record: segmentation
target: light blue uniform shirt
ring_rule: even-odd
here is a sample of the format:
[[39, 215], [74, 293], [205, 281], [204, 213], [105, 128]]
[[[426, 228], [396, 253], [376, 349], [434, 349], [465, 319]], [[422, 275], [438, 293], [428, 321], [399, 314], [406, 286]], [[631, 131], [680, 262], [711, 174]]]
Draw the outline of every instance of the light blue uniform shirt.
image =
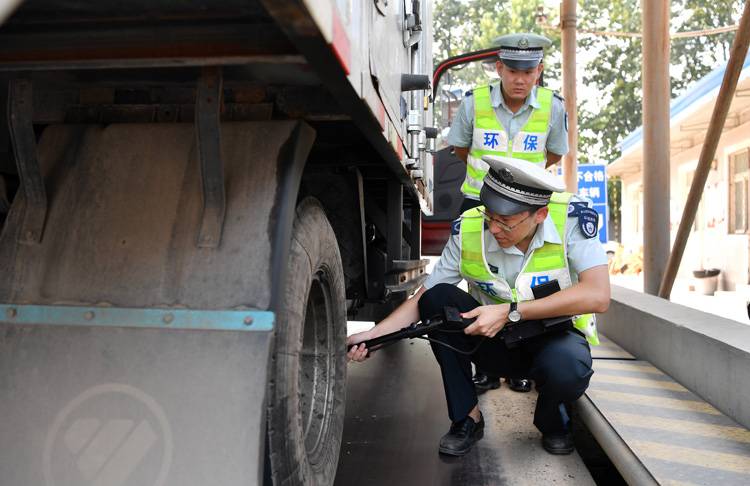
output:
[[[561, 244], [560, 237], [550, 215], [539, 225], [526, 253], [516, 247], [502, 248], [487, 229], [483, 233], [486, 260], [488, 264], [499, 269], [499, 274], [505, 275], [510, 286], [514, 287], [517, 277], [533, 250], [541, 247], [546, 242]], [[572, 281], [577, 282], [579, 274], [593, 267], [608, 264], [607, 257], [598, 237], [586, 238], [578, 226], [577, 217], [572, 217], [566, 227], [567, 255]], [[423, 283], [427, 290], [440, 283], [459, 284], [463, 278], [460, 273], [460, 234], [452, 234], [432, 272]], [[570, 202], [587, 201], [591, 207], [590, 201], [574, 195]]]
[[[536, 96], [537, 86], [533, 87], [523, 106], [514, 114], [505, 103], [501, 88], [499, 83], [494, 83], [490, 95], [491, 102], [498, 120], [508, 133], [508, 139], [512, 140], [526, 123], [533, 108], [540, 108]], [[447, 143], [452, 146], [465, 148], [471, 146], [473, 135], [474, 111], [474, 97], [470, 95], [464, 97], [448, 134]], [[550, 116], [549, 132], [546, 143], [546, 150], [557, 155], [566, 155], [569, 149], [565, 108], [561, 99], [553, 95]]]

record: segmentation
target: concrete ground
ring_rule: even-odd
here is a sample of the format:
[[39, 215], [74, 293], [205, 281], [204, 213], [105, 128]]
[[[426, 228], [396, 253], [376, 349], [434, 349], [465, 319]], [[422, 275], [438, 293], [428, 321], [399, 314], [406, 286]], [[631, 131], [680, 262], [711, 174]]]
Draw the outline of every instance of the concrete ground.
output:
[[594, 482], [579, 455], [553, 456], [543, 450], [540, 443], [540, 434], [531, 422], [537, 393], [515, 393], [504, 385], [479, 397], [486, 423], [484, 438], [464, 457], [456, 458], [438, 455], [438, 442], [450, 425], [439, 371], [429, 347], [423, 340], [398, 343], [379, 351], [364, 363], [352, 363], [348, 366], [346, 417], [343, 441], [335, 485], [381, 486], [385, 485], [466, 486], [534, 485], [545, 484], [593, 486]]

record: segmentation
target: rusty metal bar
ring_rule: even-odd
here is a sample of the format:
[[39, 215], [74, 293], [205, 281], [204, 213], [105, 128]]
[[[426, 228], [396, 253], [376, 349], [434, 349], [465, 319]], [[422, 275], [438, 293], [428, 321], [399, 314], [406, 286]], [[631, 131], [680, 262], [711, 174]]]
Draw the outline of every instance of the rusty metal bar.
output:
[[196, 99], [195, 122], [198, 154], [200, 161], [203, 196], [203, 213], [198, 242], [198, 247], [213, 248], [219, 247], [225, 216], [226, 202], [223, 161], [221, 155], [220, 113], [222, 92], [222, 73], [220, 67], [205, 67], [198, 84]]
[[669, 253], [670, 237], [670, 125], [669, 106], [670, 100], [669, 58], [670, 44], [669, 32], [670, 0], [641, 0], [643, 24], [643, 130], [644, 150], [643, 154], [644, 208], [644, 291], [653, 295], [657, 294]]
[[300, 58], [287, 38], [274, 25], [236, 22], [221, 22], [214, 25], [199, 24], [174, 26], [162, 25], [157, 29], [150, 26], [136, 27], [103, 21], [99, 26], [73, 27], [74, 21], [69, 29], [40, 29], [32, 31], [0, 32], [0, 70], [23, 71], [46, 69], [87, 69], [201, 65], [211, 62], [215, 65], [238, 64], [245, 62], [267, 61], [280, 62], [296, 61]]
[[18, 239], [19, 243], [26, 244], [35, 244], [40, 243], [47, 213], [47, 195], [36, 151], [36, 137], [33, 126], [33, 93], [31, 79], [17, 78], [9, 81], [8, 102], [8, 124], [18, 172], [25, 198], [25, 204], [23, 222]]
[[563, 158], [562, 167], [567, 192], [577, 193], [578, 188], [577, 171], [577, 152], [578, 134], [577, 111], [576, 68], [576, 48], [577, 4], [576, 0], [563, 0], [561, 4], [562, 47], [563, 85], [563, 93], [567, 115], [567, 120], [569, 151]]
[[734, 95], [742, 67], [747, 54], [750, 41], [750, 1], [746, 1], [744, 10], [735, 39], [732, 46], [727, 66], [695, 172], [675, 240], [659, 290], [658, 295], [665, 299], [669, 298], [684, 251], [697, 211], [711, 166]]

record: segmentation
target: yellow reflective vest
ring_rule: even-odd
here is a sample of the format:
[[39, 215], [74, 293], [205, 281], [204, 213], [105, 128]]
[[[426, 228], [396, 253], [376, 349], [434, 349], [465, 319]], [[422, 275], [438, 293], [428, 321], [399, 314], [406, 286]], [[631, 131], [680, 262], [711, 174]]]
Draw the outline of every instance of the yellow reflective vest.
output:
[[[533, 251], [512, 286], [501, 276], [496, 275], [491, 272], [485, 257], [484, 240], [484, 217], [479, 211], [482, 207], [470, 209], [462, 214], [460, 225], [460, 274], [468, 283], [470, 294], [484, 305], [533, 300], [532, 286], [556, 279], [562, 289], [570, 287], [572, 283], [566, 249], [566, 226], [568, 222], [567, 210], [572, 193], [554, 193], [549, 206], [549, 213], [560, 237], [561, 245], [544, 241], [543, 246]], [[574, 317], [574, 327], [583, 333], [591, 345], [599, 345], [594, 315], [589, 314]]]
[[512, 140], [509, 139], [509, 134], [498, 120], [491, 102], [489, 84], [473, 89], [474, 110], [473, 138], [467, 161], [467, 174], [461, 189], [464, 194], [478, 197], [488, 165], [480, 158], [484, 155], [493, 155], [506, 156], [524, 160], [544, 166], [546, 141], [549, 131], [553, 95], [553, 91], [543, 87], [536, 87], [536, 96], [539, 108], [533, 109], [525, 124]]

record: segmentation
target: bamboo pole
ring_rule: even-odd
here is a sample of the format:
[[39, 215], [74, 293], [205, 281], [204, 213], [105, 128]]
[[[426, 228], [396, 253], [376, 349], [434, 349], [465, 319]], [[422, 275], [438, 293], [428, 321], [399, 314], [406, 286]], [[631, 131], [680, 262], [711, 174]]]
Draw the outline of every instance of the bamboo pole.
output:
[[732, 46], [727, 66], [703, 145], [701, 151], [698, 163], [677, 233], [676, 237], [659, 290], [659, 296], [665, 299], [669, 298], [684, 251], [697, 211], [708, 175], [735, 92], [741, 70], [745, 60], [750, 42], [750, 0], [747, 0], [737, 33]]
[[669, 109], [670, 97], [669, 60], [670, 43], [669, 30], [670, 0], [641, 0], [643, 23], [643, 129], [644, 147], [643, 151], [644, 211], [644, 292], [657, 295], [669, 252], [670, 236], [670, 142]]
[[561, 37], [562, 51], [563, 81], [563, 94], [567, 116], [569, 151], [564, 157], [562, 164], [564, 181], [568, 192], [577, 193], [578, 188], [577, 171], [577, 154], [578, 132], [577, 109], [576, 72], [576, 52], [577, 0], [562, 0], [561, 7], [561, 21], [562, 33]]

